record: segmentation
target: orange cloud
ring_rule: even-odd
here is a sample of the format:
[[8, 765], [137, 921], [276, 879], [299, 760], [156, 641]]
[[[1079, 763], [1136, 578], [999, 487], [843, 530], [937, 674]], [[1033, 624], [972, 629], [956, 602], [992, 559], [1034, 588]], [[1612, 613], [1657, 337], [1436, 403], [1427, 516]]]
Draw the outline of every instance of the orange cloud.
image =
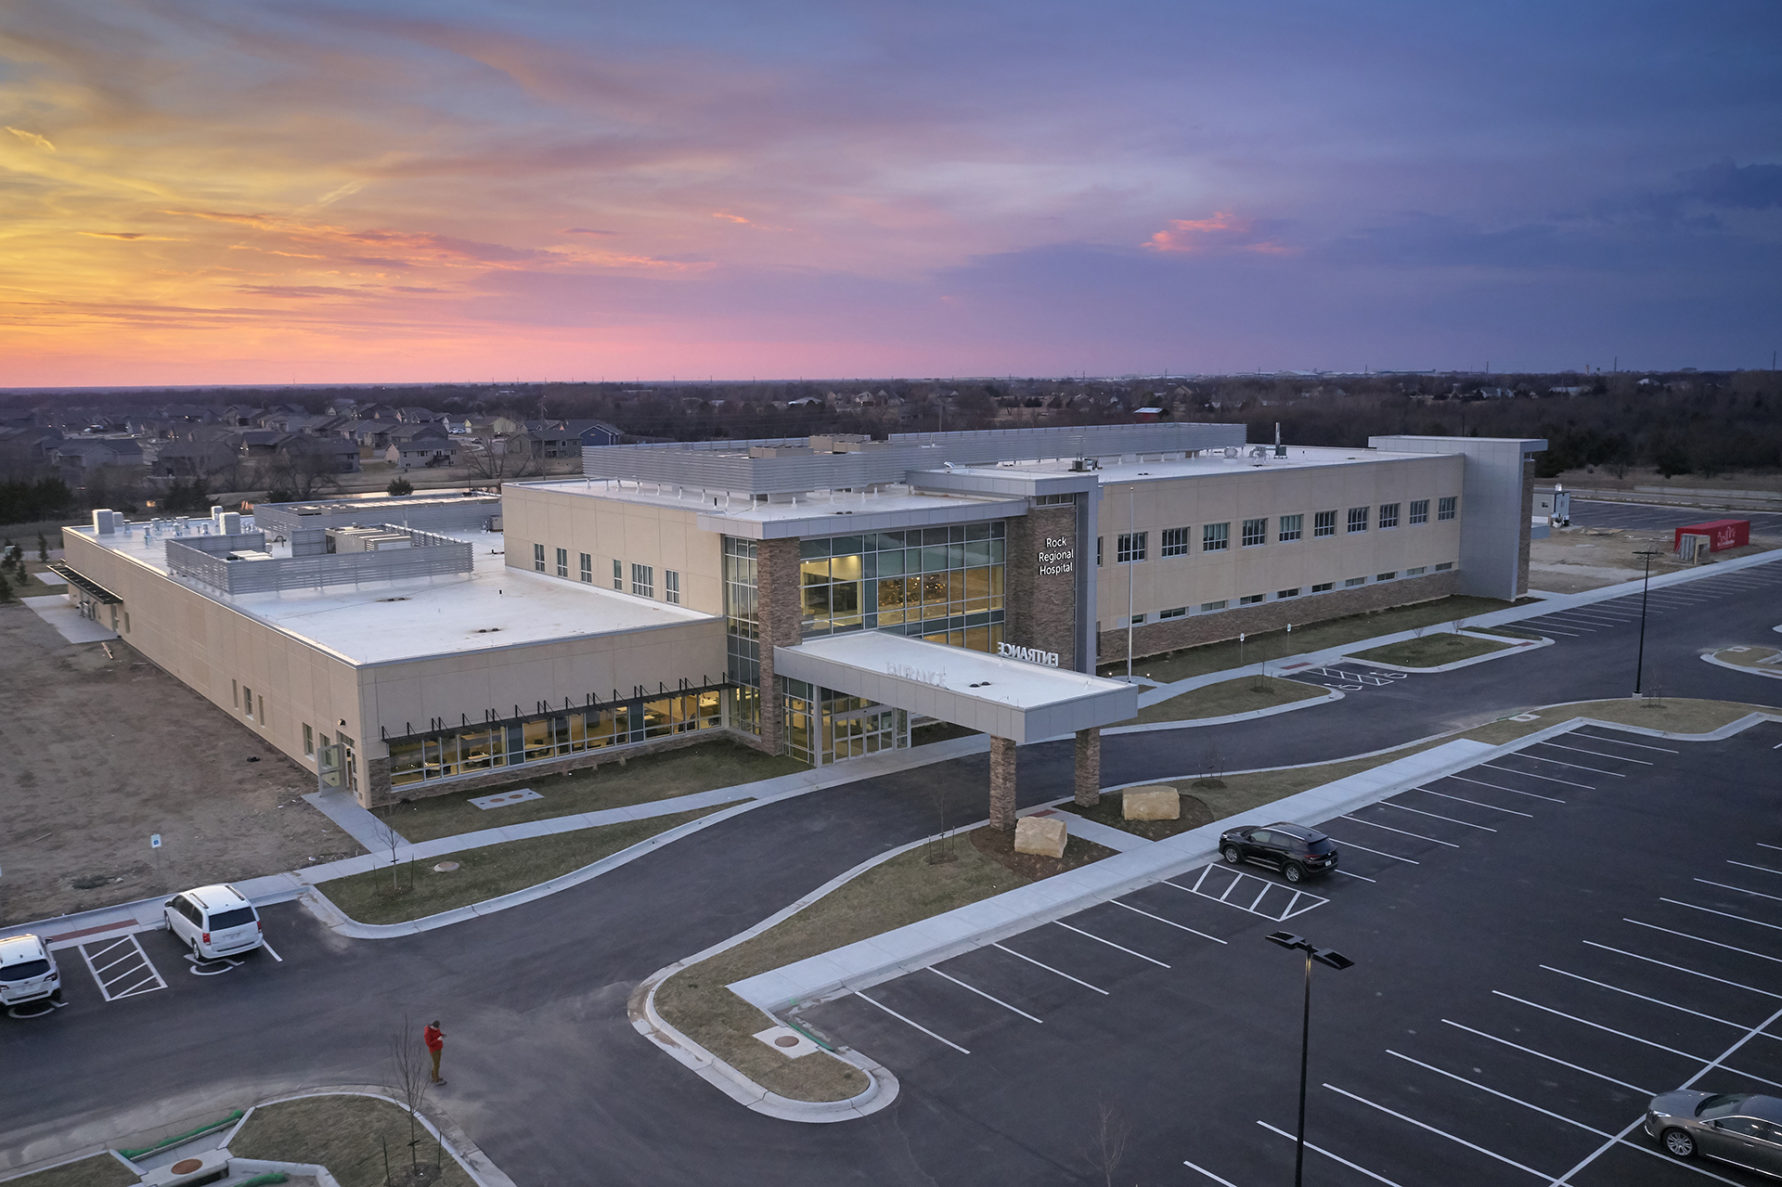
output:
[[5, 129], [21, 140], [33, 146], [51, 152], [57, 152], [55, 145], [41, 134], [11, 126], [6, 124]]
[[1291, 254], [1293, 249], [1274, 240], [1259, 238], [1255, 221], [1235, 215], [1228, 211], [1216, 211], [1210, 218], [1171, 220], [1167, 228], [1154, 233], [1143, 245], [1146, 249], [1169, 253], [1189, 253], [1212, 249], [1276, 255]]
[[711, 217], [732, 222], [741, 225], [752, 225], [751, 219], [732, 213], [724, 211], [713, 211]]

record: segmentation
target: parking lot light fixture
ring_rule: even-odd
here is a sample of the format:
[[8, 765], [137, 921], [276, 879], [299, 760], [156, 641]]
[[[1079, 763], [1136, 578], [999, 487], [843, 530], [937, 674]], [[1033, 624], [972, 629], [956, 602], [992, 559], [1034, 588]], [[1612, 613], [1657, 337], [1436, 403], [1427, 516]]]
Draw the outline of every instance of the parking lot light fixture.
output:
[[1304, 990], [1302, 1024], [1302, 1040], [1294, 1185], [1300, 1187], [1303, 1182], [1306, 1101], [1308, 1077], [1311, 986], [1311, 969], [1314, 961], [1339, 971], [1352, 967], [1354, 962], [1336, 950], [1314, 946], [1308, 939], [1283, 931], [1268, 934], [1266, 938], [1271, 942], [1288, 949], [1303, 951], [1305, 955]]
[[1634, 697], [1642, 696], [1643, 674], [1643, 653], [1646, 624], [1647, 598], [1649, 588], [1650, 566], [1653, 557], [1661, 554], [1659, 550], [1653, 549], [1639, 550], [1634, 555], [1644, 558], [1644, 563], [1639, 639], [1636, 663], [1636, 679]]

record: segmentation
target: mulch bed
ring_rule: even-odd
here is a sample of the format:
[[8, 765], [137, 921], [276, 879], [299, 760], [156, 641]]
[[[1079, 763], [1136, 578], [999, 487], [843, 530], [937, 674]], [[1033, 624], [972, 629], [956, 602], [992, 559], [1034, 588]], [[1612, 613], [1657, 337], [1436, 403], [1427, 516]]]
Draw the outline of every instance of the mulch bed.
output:
[[1113, 855], [1116, 851], [1075, 836], [1068, 836], [1065, 851], [1061, 859], [1015, 852], [1013, 831], [1007, 832], [986, 826], [974, 829], [968, 834], [974, 847], [980, 852], [1029, 880], [1037, 880], [1080, 867]]
[[1065, 804], [1066, 809], [1094, 822], [1121, 829], [1148, 840], [1161, 840], [1212, 822], [1214, 818], [1213, 813], [1201, 799], [1184, 791], [1180, 793], [1181, 816], [1175, 820], [1127, 820], [1122, 817], [1123, 797], [1118, 791], [1102, 794], [1100, 802], [1095, 808], [1087, 809]]

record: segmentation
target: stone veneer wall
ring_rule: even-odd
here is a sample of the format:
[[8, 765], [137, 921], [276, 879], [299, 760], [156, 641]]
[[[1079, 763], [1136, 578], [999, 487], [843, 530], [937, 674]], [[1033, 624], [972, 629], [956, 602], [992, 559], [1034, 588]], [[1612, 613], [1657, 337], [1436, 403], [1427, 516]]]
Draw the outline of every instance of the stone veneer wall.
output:
[[1518, 597], [1527, 594], [1532, 532], [1532, 519], [1534, 504], [1536, 463], [1532, 456], [1524, 459], [1519, 548], [1518, 572], [1515, 592]]
[[757, 554], [757, 600], [759, 627], [760, 679], [760, 739], [750, 744], [769, 754], [780, 754], [784, 748], [783, 702], [776, 686], [774, 646], [796, 646], [802, 639], [802, 598], [800, 588], [800, 568], [799, 541], [795, 539], [761, 540]]
[[[1009, 643], [1058, 653], [1061, 669], [1076, 669], [1076, 572], [1082, 565], [1093, 564], [1093, 556], [1085, 556], [1077, 538], [1076, 509], [1073, 505], [1033, 506], [1026, 515], [1008, 519], [1006, 532], [1004, 639]], [[1046, 547], [1047, 537], [1068, 541], [1066, 548], [1074, 553], [1071, 573], [1041, 574], [1040, 554], [1061, 551]]]
[[[1255, 634], [1284, 629], [1289, 623], [1299, 626], [1354, 614], [1450, 596], [1459, 588], [1458, 569], [1441, 573], [1241, 607], [1138, 626], [1134, 631], [1134, 658], [1141, 658], [1206, 643], [1236, 638], [1240, 632]], [[1126, 630], [1102, 631], [1098, 638], [1099, 664], [1126, 659]]]
[[728, 728], [720, 727], [573, 754], [549, 761], [494, 769], [476, 775], [393, 787], [389, 784], [389, 758], [373, 758], [365, 763], [366, 792], [360, 797], [362, 805], [372, 808], [392, 803], [518, 782], [613, 763], [622, 764], [632, 758], [683, 748], [722, 738], [754, 746], [754, 739]]

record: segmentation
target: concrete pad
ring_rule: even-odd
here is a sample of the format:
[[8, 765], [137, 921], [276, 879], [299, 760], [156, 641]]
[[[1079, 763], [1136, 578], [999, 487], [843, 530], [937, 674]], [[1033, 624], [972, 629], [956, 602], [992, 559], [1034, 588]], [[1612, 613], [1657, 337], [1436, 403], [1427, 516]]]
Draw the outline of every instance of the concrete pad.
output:
[[1180, 818], [1180, 796], [1176, 789], [1170, 786], [1156, 785], [1128, 789], [1122, 793], [1122, 817], [1129, 820], [1172, 820]]
[[1062, 818], [1030, 816], [1021, 819], [1017, 824], [1014, 845], [1014, 852], [1062, 858], [1068, 837], [1067, 826]]
[[41, 595], [21, 599], [22, 603], [30, 608], [69, 642], [76, 644], [114, 640], [119, 637], [115, 632], [90, 619], [85, 618], [61, 595]]

